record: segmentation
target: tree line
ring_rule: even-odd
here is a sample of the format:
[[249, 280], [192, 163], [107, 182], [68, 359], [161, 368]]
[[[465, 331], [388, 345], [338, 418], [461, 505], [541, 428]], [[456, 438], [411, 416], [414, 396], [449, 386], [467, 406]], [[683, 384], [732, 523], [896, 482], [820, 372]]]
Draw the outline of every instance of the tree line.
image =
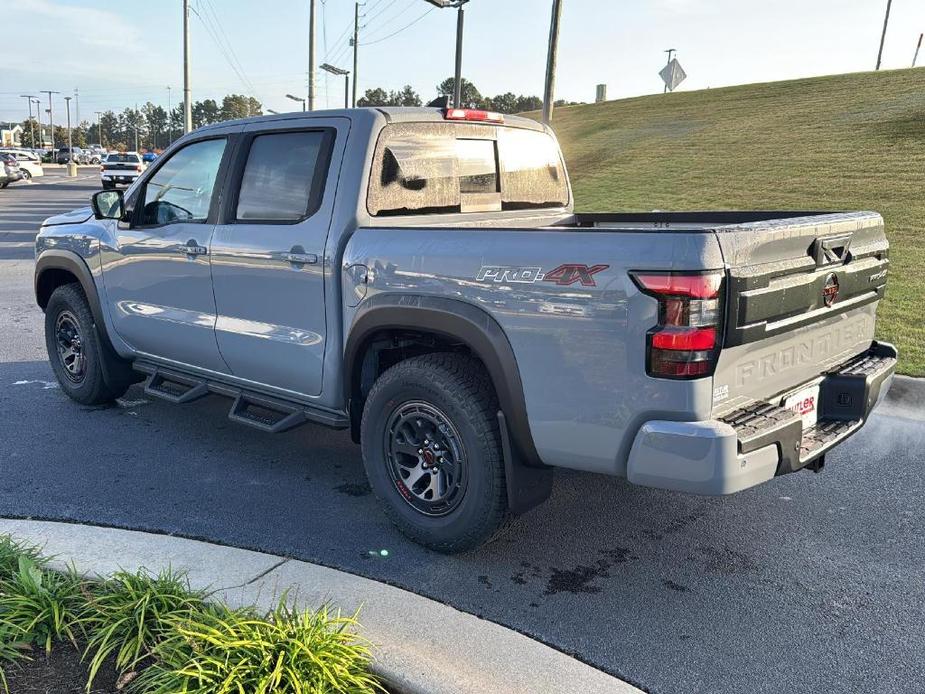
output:
[[[182, 103], [168, 111], [161, 106], [148, 102], [138, 108], [126, 108], [120, 112], [109, 110], [99, 114], [98, 123], [83, 121], [72, 128], [71, 135], [73, 147], [86, 147], [90, 144], [100, 144], [109, 150], [161, 150], [183, 133], [183, 112]], [[211, 98], [194, 102], [191, 109], [194, 128], [219, 122], [264, 114], [262, 104], [255, 98], [238, 94], [228, 94], [219, 102]], [[461, 99], [464, 106], [510, 114], [540, 110], [543, 104], [541, 97], [516, 94], [509, 92], [494, 96], [483, 96], [471, 81], [461, 78]], [[382, 88], [367, 89], [357, 103], [359, 107], [393, 106], [415, 107], [423, 105], [424, 99], [409, 84], [398, 90], [388, 91]], [[27, 119], [21, 122], [23, 129], [22, 142], [25, 147], [42, 147], [41, 142], [32, 142], [33, 126], [38, 140], [42, 131], [36, 119]], [[54, 148], [67, 147], [68, 133], [65, 127], [56, 125], [54, 129]], [[456, 80], [450, 76], [436, 87], [438, 95], [452, 97]], [[556, 106], [571, 105], [578, 103], [558, 100]]]

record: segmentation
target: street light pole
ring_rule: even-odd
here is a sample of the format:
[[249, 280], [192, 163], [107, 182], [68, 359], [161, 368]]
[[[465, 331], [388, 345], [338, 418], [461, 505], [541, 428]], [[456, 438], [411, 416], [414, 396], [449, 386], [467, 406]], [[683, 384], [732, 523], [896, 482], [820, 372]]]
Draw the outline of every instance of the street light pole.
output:
[[192, 129], [192, 114], [190, 74], [190, 45], [189, 22], [189, 0], [183, 0], [183, 52], [184, 74], [184, 133], [189, 133]]
[[48, 94], [49, 104], [49, 118], [51, 134], [50, 136], [53, 150], [55, 149], [55, 139], [53, 115], [53, 107], [52, 94], [58, 94], [61, 92], [49, 90], [38, 90], [42, 93]]
[[95, 113], [98, 119], [98, 134], [100, 147], [104, 147], [104, 144], [102, 136], [101, 125], [101, 118], [102, 112], [96, 111]]
[[922, 43], [924, 34], [920, 32], [920, 34], [911, 67], [913, 68], [915, 67]]
[[69, 177], [75, 177], [77, 174], [76, 164], [74, 160], [72, 141], [72, 136], [70, 116], [70, 101], [72, 97], [68, 96], [64, 97], [66, 102], [67, 120], [68, 146], [68, 160], [67, 169]]
[[[462, 60], [464, 28], [464, 5], [470, 0], [425, 0], [438, 8], [454, 8], [458, 9], [457, 20], [456, 45], [453, 102], [454, 108], [460, 108], [462, 99]], [[356, 74], [354, 74], [354, 82], [356, 82]]]
[[882, 33], [876, 66], [876, 70], [879, 70], [881, 66], [882, 56], [888, 24], [892, 0], [887, 0], [887, 4]]
[[546, 74], [543, 109], [543, 123], [549, 125], [552, 120], [555, 96], [557, 62], [559, 31], [562, 9], [562, 0], [553, 0]]
[[32, 118], [32, 109], [33, 99], [38, 99], [33, 95], [19, 95], [23, 98], [27, 98], [28, 102], [28, 108], [30, 127], [30, 131], [32, 147], [36, 149], [35, 137], [34, 122]]
[[168, 129], [168, 140], [169, 138], [168, 147], [172, 142], [172, 110], [171, 91], [172, 87], [168, 85], [166, 88], [168, 92], [168, 111], [167, 115]]
[[328, 63], [323, 63], [320, 68], [325, 71], [336, 76], [345, 76], [345, 92], [344, 109], [349, 108], [349, 94], [350, 72], [347, 70], [333, 66]]
[[301, 97], [286, 93], [286, 97], [294, 101], [301, 102], [302, 106], [302, 111], [305, 112], [306, 110], [306, 99]]

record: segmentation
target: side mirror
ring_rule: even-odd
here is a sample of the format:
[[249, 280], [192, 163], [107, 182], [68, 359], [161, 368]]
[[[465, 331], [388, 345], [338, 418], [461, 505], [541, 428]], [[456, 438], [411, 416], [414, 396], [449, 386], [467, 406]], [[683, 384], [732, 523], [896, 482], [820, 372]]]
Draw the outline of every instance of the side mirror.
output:
[[124, 215], [124, 211], [123, 192], [120, 190], [105, 190], [95, 193], [91, 198], [91, 205], [96, 219], [111, 219], [120, 220]]

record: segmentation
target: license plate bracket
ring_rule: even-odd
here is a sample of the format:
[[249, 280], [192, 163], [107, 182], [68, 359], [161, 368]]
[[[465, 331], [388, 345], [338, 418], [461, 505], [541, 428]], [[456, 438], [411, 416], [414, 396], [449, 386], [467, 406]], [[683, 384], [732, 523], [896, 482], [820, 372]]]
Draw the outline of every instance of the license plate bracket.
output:
[[804, 431], [813, 426], [818, 422], [818, 414], [820, 402], [820, 383], [817, 382], [811, 385], [805, 386], [784, 397], [782, 406], [800, 415]]

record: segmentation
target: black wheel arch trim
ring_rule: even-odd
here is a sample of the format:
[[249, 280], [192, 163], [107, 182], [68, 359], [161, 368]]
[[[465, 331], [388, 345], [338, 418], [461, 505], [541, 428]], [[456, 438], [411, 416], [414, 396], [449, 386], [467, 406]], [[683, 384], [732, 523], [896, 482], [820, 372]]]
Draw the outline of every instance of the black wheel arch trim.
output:
[[47, 296], [43, 303], [41, 287], [42, 276], [49, 270], [63, 270], [74, 276], [80, 284], [89, 304], [96, 328], [101, 336], [108, 341], [109, 337], [104, 319], [96, 285], [89, 268], [84, 260], [76, 252], [60, 249], [50, 249], [42, 252], [37, 260], [34, 276], [34, 286], [36, 302], [40, 308], [44, 311], [47, 305]]
[[516, 449], [516, 456], [522, 465], [529, 467], [545, 467], [537, 452], [529, 426], [522, 382], [514, 353], [505, 333], [497, 321], [482, 309], [459, 300], [422, 295], [394, 294], [379, 294], [366, 300], [355, 315], [345, 346], [344, 373], [344, 391], [347, 397], [352, 420], [359, 417], [355, 403], [359, 396], [363, 358], [371, 340], [376, 333], [387, 330], [410, 330], [434, 334], [464, 343], [484, 364], [494, 385], [512, 443]]

